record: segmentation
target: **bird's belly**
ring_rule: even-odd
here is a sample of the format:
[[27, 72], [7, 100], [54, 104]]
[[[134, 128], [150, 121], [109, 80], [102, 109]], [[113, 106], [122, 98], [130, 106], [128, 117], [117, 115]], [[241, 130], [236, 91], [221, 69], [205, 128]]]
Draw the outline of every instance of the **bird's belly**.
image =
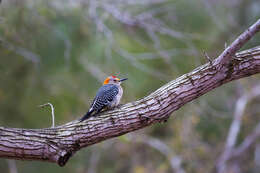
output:
[[123, 92], [122, 87], [121, 89], [120, 87], [119, 92], [115, 98], [114, 100], [113, 98], [113, 100], [109, 106], [111, 108], [115, 107], [115, 106], [119, 105]]

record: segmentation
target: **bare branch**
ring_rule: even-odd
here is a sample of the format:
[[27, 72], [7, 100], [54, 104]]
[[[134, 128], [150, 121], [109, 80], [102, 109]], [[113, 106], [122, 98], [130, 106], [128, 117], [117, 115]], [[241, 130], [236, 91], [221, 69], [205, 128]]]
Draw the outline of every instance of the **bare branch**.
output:
[[257, 140], [258, 138], [259, 140], [260, 134], [260, 123], [259, 123], [251, 134], [244, 139], [243, 143], [238, 146], [237, 148], [233, 149], [232, 153], [232, 157], [238, 157], [240, 156], [247, 151], [248, 151], [248, 150]]
[[255, 74], [260, 72], [260, 47], [258, 47], [235, 54], [236, 51], [251, 37], [256, 33], [260, 20], [250, 28], [252, 29], [247, 30], [246, 34], [242, 34], [242, 38], [238, 41], [237, 40], [233, 43], [216, 59], [212, 61], [212, 65], [209, 63], [205, 64], [182, 76], [166, 84], [149, 95], [139, 100], [123, 105], [118, 108], [101, 113], [98, 117], [92, 117], [86, 121], [80, 122], [76, 120], [63, 125], [45, 129], [21, 129], [0, 127], [0, 157], [5, 158], [21, 159], [26, 160], [37, 160], [53, 162], [58, 164], [63, 167], [72, 155], [77, 151], [84, 147], [98, 143], [104, 140], [118, 136], [140, 129], [168, 118], [172, 112], [180, 108], [185, 104], [222, 85], [228, 82]]
[[151, 147], [158, 151], [168, 159], [172, 168], [174, 172], [179, 173], [185, 173], [184, 169], [181, 166], [182, 161], [181, 157], [175, 154], [171, 148], [161, 141], [159, 140], [158, 139], [143, 135], [133, 135], [135, 136], [129, 135], [130, 140], [132, 141], [141, 142]]
[[[123, 12], [118, 8], [114, 5], [106, 3], [101, 3], [100, 5], [104, 10], [110, 14], [116, 19], [122, 23], [131, 26], [138, 26], [148, 31], [148, 30], [152, 30], [156, 32], [170, 36], [170, 37], [183, 39], [189, 37], [184, 36], [184, 34], [180, 32], [174, 30], [166, 26], [167, 25], [160, 20], [159, 20], [150, 16], [148, 21], [144, 20], [145, 18], [141, 15], [136, 17], [131, 15], [129, 12], [125, 11]], [[152, 15], [151, 12], [150, 15]]]
[[228, 63], [234, 54], [253, 36], [258, 32], [259, 32], [260, 28], [260, 19], [258, 19], [254, 24], [240, 35], [230, 46], [226, 48], [223, 52], [217, 59], [216, 63], [220, 63], [224, 64]]
[[213, 2], [211, 1], [204, 0], [203, 3], [206, 8], [205, 8], [209, 14], [209, 15], [212, 19], [213, 21], [220, 30], [224, 31], [225, 29], [225, 27], [222, 21], [220, 20], [221, 18], [216, 16], [215, 9], [215, 8], [211, 7], [215, 5], [210, 4]]
[[116, 53], [117, 53], [122, 56], [122, 57], [126, 59], [135, 67], [141, 71], [146, 72], [146, 73], [158, 78], [159, 79], [166, 79], [170, 78], [170, 77], [166, 75], [161, 73], [161, 72], [154, 70], [144, 65], [139, 62], [138, 61], [137, 59], [126, 51], [122, 49], [118, 48], [118, 49], [115, 48]]
[[260, 85], [252, 89], [249, 93], [245, 93], [244, 95], [239, 98], [236, 104], [234, 116], [234, 119], [231, 124], [229, 132], [227, 138], [225, 149], [218, 161], [217, 166], [218, 172], [221, 173], [226, 172], [225, 170], [227, 166], [227, 161], [229, 160], [236, 155], [240, 155], [257, 139], [260, 135], [260, 124], [256, 127], [255, 131], [245, 139], [241, 146], [234, 150], [237, 139], [237, 137], [240, 131], [241, 124], [242, 118], [246, 109], [246, 106], [250, 101], [256, 97], [260, 96]]
[[[113, 33], [109, 26], [105, 24], [105, 20], [110, 16], [111, 16], [116, 20], [124, 25], [128, 25], [128, 27], [136, 27], [144, 30], [148, 35], [151, 39], [154, 44], [153, 45], [158, 56], [160, 56], [166, 63], [170, 63], [171, 52], [164, 50], [161, 46], [160, 39], [160, 35], [167, 35], [175, 39], [177, 38], [182, 40], [182, 42], [185, 42], [187, 46], [194, 56], [199, 54], [196, 48], [190, 40], [193, 38], [193, 34], [188, 34], [176, 31], [172, 28], [168, 27], [167, 24], [155, 16], [157, 14], [166, 10], [161, 7], [146, 11], [136, 15], [131, 14], [130, 10], [125, 10], [124, 6], [130, 6], [127, 2], [122, 3], [122, 1], [97, 1], [89, 0], [89, 15], [96, 25], [97, 31], [102, 32], [106, 38], [108, 44], [105, 50], [105, 54], [108, 59], [111, 59], [111, 51], [113, 50], [124, 58], [130, 61], [131, 65], [159, 79], [170, 79], [148, 67], [138, 62], [136, 58], [131, 57], [131, 53], [124, 50], [117, 43], [114, 38]], [[150, 0], [145, 3], [140, 4], [146, 5], [153, 3], [160, 3], [163, 1], [150, 1]], [[130, 0], [132, 6], [133, 5], [139, 4], [137, 1]], [[103, 9], [103, 11], [98, 14], [97, 9]]]
[[[165, 119], [174, 111], [178, 109], [187, 103], [195, 99], [221, 85], [230, 81], [255, 74], [260, 72], [260, 46], [251, 50], [244, 51], [235, 55], [240, 59], [235, 59], [229, 67], [230, 74], [226, 75], [221, 71], [217, 71], [215, 67], [221, 65], [216, 63], [215, 59], [212, 66], [208, 63], [197, 68], [193, 71], [178, 78], [163, 86], [151, 94], [144, 98], [134, 102], [126, 104], [117, 109], [104, 112], [97, 117], [93, 117], [81, 123], [77, 120], [63, 125], [52, 128], [44, 129], [20, 129], [0, 127], [0, 157], [7, 158], [30, 160], [41, 160], [58, 163], [61, 166], [65, 165], [69, 158], [77, 151], [84, 147], [95, 144], [107, 139], [125, 134], [132, 131], [140, 129]], [[142, 117], [146, 116], [150, 118]]]
[[104, 34], [109, 42], [113, 43], [114, 41], [113, 34], [111, 30], [104, 24], [104, 22], [101, 17], [98, 16], [100, 15], [98, 15], [96, 10], [98, 6], [98, 2], [94, 0], [90, 0], [89, 5], [89, 15], [91, 18], [96, 24], [96, 26], [98, 30], [99, 31], [103, 33], [104, 33]]
[[12, 51], [19, 55], [23, 57], [27, 60], [30, 61], [36, 65], [40, 62], [40, 56], [24, 48], [16, 46], [1, 38], [0, 39], [0, 46], [2, 46], [9, 50], [10, 51]]
[[80, 61], [86, 71], [87, 71], [94, 77], [98, 80], [98, 81], [103, 82], [104, 78], [109, 75], [106, 74], [102, 71], [101, 70], [98, 66], [92, 63], [86, 63], [83, 61], [83, 57], [81, 61]]
[[203, 51], [203, 53], [206, 59], [209, 61], [210, 65], [212, 65], [212, 60], [211, 59], [205, 51]]
[[47, 104], [39, 105], [39, 107], [43, 107], [50, 106], [51, 108], [52, 122], [52, 128], [56, 127], [55, 126], [55, 121], [54, 108], [52, 104], [50, 103], [45, 103]]

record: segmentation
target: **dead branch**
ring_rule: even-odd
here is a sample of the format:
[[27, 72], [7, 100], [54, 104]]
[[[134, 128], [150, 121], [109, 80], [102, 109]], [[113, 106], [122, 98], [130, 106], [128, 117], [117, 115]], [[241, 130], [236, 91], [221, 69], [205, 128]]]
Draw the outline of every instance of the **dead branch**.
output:
[[260, 85], [258, 85], [249, 92], [247, 92], [242, 96], [237, 101], [235, 109], [234, 118], [230, 126], [230, 129], [227, 137], [225, 149], [220, 157], [218, 162], [216, 166], [219, 173], [223, 173], [227, 172], [226, 167], [227, 169], [227, 162], [232, 158], [240, 156], [242, 152], [243, 153], [253, 144], [255, 143], [257, 138], [259, 138], [260, 134], [260, 125], [259, 123], [253, 132], [253, 133], [246, 137], [246, 138], [242, 144], [240, 144], [240, 146], [236, 148], [235, 145], [237, 142], [237, 138], [239, 134], [242, 122], [242, 119], [246, 109], [247, 104], [256, 97], [260, 97]]
[[40, 129], [24, 129], [0, 127], [0, 157], [7, 158], [29, 160], [36, 160], [52, 162], [59, 164], [60, 166], [64, 166], [70, 157], [77, 151], [84, 147], [143, 128], [152, 124], [163, 121], [169, 117], [171, 113], [180, 108], [185, 104], [228, 82], [242, 78], [255, 74], [260, 73], [260, 47], [246, 50], [235, 54], [254, 34], [260, 30], [260, 20], [259, 20], [235, 40], [217, 59], [212, 60], [212, 64], [208, 63], [203, 65], [184, 75], [166, 84], [149, 95], [139, 100], [123, 105], [116, 109], [104, 112], [100, 116], [91, 118], [81, 123], [77, 120], [68, 123], [63, 125], [52, 128]]

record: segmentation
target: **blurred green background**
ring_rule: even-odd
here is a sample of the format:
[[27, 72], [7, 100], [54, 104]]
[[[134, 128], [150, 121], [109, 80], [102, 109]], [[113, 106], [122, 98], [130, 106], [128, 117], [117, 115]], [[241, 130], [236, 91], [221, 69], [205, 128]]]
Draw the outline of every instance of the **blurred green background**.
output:
[[[49, 109], [42, 109], [37, 106], [49, 102], [55, 106], [55, 112], [56, 124], [62, 124], [81, 117], [87, 110], [97, 90], [106, 76], [114, 74], [130, 79], [122, 85], [125, 90], [122, 102], [127, 103], [145, 96], [164, 84], [206, 62], [203, 56], [203, 50], [207, 52], [210, 57], [215, 58], [223, 51], [225, 44], [229, 44], [242, 32], [256, 21], [260, 16], [260, 2], [256, 0], [233, 0], [229, 1], [221, 0], [136, 0], [34, 0], [3, 0], [0, 7], [0, 126], [24, 128], [43, 128], [51, 126], [51, 117]], [[173, 114], [167, 123], [157, 124], [141, 130], [82, 149], [62, 168], [54, 164], [42, 162], [16, 161], [10, 161], [0, 158], [0, 166], [1, 172], [33, 172], [42, 173], [63, 172], [88, 173], [103, 172], [107, 173], [120, 172], [148, 173], [159, 172], [174, 172], [183, 171], [188, 173], [199, 172], [212, 172], [217, 161], [224, 149], [227, 135], [233, 118], [235, 106], [239, 97], [259, 83], [260, 76], [256, 75], [251, 77], [232, 82], [220, 87], [184, 106]], [[260, 119], [259, 99], [253, 99], [247, 107], [238, 139], [238, 145], [252, 131]], [[258, 168], [254, 155], [256, 149], [247, 153], [240, 168], [244, 172], [258, 172]], [[260, 38], [258, 33], [243, 49], [260, 45]]]

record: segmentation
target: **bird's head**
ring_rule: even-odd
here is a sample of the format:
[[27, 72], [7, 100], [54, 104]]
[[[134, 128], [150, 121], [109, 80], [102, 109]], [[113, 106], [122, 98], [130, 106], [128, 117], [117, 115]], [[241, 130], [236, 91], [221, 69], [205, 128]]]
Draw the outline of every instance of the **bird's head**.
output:
[[110, 84], [115, 84], [120, 85], [122, 81], [124, 81], [128, 79], [126, 78], [120, 79], [115, 76], [110, 76], [108, 77], [104, 80], [103, 85]]

